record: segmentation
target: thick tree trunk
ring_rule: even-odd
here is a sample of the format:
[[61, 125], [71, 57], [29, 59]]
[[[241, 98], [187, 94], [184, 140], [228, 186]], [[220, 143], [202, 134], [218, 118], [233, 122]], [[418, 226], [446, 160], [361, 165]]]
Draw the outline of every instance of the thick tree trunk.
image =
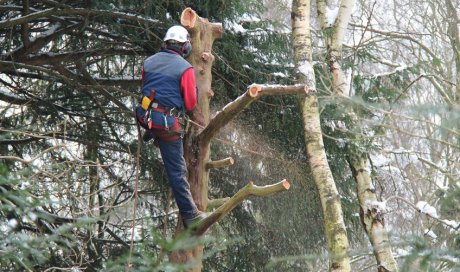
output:
[[[208, 194], [209, 170], [219, 167], [225, 167], [233, 164], [233, 158], [215, 161], [210, 161], [210, 143], [212, 139], [219, 131], [224, 126], [239, 113], [253, 102], [263, 96], [288, 94], [307, 94], [308, 88], [304, 85], [285, 86], [269, 85], [262, 86], [254, 84], [248, 87], [248, 90], [232, 102], [228, 104], [210, 120], [209, 107], [210, 99], [213, 95], [211, 88], [211, 70], [214, 58], [211, 52], [213, 42], [223, 34], [222, 24], [211, 23], [207, 20], [199, 17], [192, 9], [188, 8], [182, 12], [181, 22], [191, 33], [193, 48], [192, 53], [188, 60], [194, 67], [199, 97], [197, 107], [192, 116], [191, 128], [184, 140], [184, 154], [187, 165], [189, 182], [192, 195], [199, 210], [206, 211], [208, 204]], [[225, 216], [242, 201], [250, 196], [266, 196], [276, 192], [287, 190], [290, 186], [288, 181], [284, 180], [282, 182], [268, 186], [258, 187], [250, 183], [233, 196], [220, 203], [219, 207], [197, 226], [194, 235], [201, 235], [213, 224]], [[202, 267], [201, 258], [203, 251], [203, 246], [197, 246], [192, 250], [171, 253], [171, 261], [178, 263], [195, 263], [195, 267], [189, 271], [200, 271]], [[177, 231], [182, 230], [182, 224], [178, 223]]]
[[[317, 97], [312, 95], [302, 99], [301, 105], [304, 127], [305, 140], [309, 162], [313, 177], [320, 196], [324, 219], [325, 230], [330, 256], [330, 271], [350, 271], [350, 264], [348, 254], [349, 245], [339, 196], [327, 159], [323, 143]], [[302, 0], [295, 0], [292, 6], [292, 20], [294, 56], [296, 66], [300, 72], [301, 80], [307, 83], [310, 89], [315, 90], [315, 80], [314, 71], [311, 63], [312, 57], [310, 27], [310, 1]]]
[[371, 243], [377, 263], [379, 272], [390, 272], [398, 271], [398, 266], [393, 256], [389, 239], [385, 226], [383, 215], [384, 209], [383, 205], [377, 199], [375, 192], [375, 188], [372, 182], [370, 174], [369, 162], [365, 154], [358, 155], [350, 155], [349, 161], [357, 186], [357, 191], [360, 208], [360, 218]]
[[[211, 53], [213, 43], [215, 39], [220, 38], [223, 32], [222, 24], [216, 23], [211, 23], [207, 20], [199, 17], [192, 9], [188, 8], [183, 11], [181, 18], [182, 25], [187, 28], [191, 35], [193, 49], [188, 59], [195, 69], [195, 75], [198, 94], [198, 103], [191, 119], [194, 123], [200, 124], [200, 126], [192, 125], [184, 140], [184, 156], [187, 164], [188, 176], [188, 180], [193, 198], [199, 210], [206, 211], [208, 196], [209, 168], [206, 167], [206, 163], [210, 160], [210, 142], [201, 140], [198, 136], [202, 127], [207, 125], [210, 119], [209, 108], [209, 103], [213, 93], [211, 89], [211, 84], [212, 76], [211, 71], [214, 57]], [[196, 266], [190, 271], [201, 271], [202, 266], [201, 259], [203, 252], [203, 246], [198, 246], [190, 251], [186, 251], [174, 252], [171, 256], [172, 261], [178, 263], [190, 263], [195, 262]], [[182, 224], [178, 222], [178, 232], [182, 228]]]

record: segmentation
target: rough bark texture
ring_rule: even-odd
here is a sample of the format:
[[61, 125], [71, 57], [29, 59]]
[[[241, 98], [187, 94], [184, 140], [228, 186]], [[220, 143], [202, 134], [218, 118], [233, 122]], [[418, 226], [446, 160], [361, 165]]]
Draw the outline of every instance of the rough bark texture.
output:
[[352, 156], [349, 160], [350, 166], [357, 184], [357, 191], [360, 208], [360, 218], [371, 243], [377, 262], [379, 272], [398, 271], [398, 266], [393, 256], [389, 239], [385, 226], [383, 212], [380, 208], [376, 195], [369, 171], [369, 162], [367, 158], [364, 154]]
[[[211, 53], [213, 43], [215, 39], [220, 38], [223, 32], [222, 24], [216, 23], [211, 23], [207, 20], [199, 17], [192, 9], [188, 8], [183, 11], [181, 18], [182, 25], [187, 28], [191, 36], [193, 48], [188, 60], [194, 67], [195, 71], [195, 75], [198, 92], [198, 104], [191, 118], [193, 122], [197, 123], [203, 126], [207, 125], [209, 121], [209, 103], [212, 96], [211, 85], [212, 74], [211, 69], [214, 61], [214, 57]], [[187, 164], [188, 176], [188, 180], [193, 198], [199, 210], [206, 211], [208, 196], [209, 170], [206, 168], [206, 164], [210, 159], [210, 145], [209, 141], [205, 142], [198, 137], [200, 130], [200, 126], [191, 126], [184, 140], [184, 156]], [[178, 263], [190, 263], [195, 262], [196, 266], [190, 271], [201, 271], [202, 266], [201, 259], [203, 252], [203, 246], [198, 246], [190, 251], [173, 252], [171, 256], [172, 261]], [[183, 227], [179, 222], [178, 227], [178, 232]]]
[[[222, 25], [218, 23], [211, 23], [207, 20], [200, 17], [191, 9], [187, 8], [182, 13], [181, 22], [191, 34], [193, 49], [188, 61], [194, 66], [199, 97], [197, 106], [191, 117], [192, 125], [184, 140], [184, 155], [187, 165], [190, 187], [193, 198], [199, 210], [207, 211], [208, 202], [209, 170], [218, 167], [225, 167], [233, 164], [233, 159], [229, 158], [225, 160], [211, 162], [210, 157], [210, 143], [212, 139], [219, 131], [223, 127], [240, 112], [254, 101], [265, 95], [298, 94], [307, 94], [308, 88], [304, 85], [285, 86], [271, 85], [258, 85], [254, 84], [248, 87], [248, 90], [234, 101], [228, 104], [211, 119], [209, 109], [210, 99], [214, 94], [211, 88], [212, 73], [211, 73], [214, 57], [211, 53], [212, 45], [215, 39], [220, 38], [223, 32]], [[213, 224], [222, 218], [246, 198], [253, 195], [258, 196], [266, 196], [276, 192], [287, 190], [290, 184], [284, 180], [276, 184], [262, 187], [256, 186], [250, 183], [231, 198], [225, 199], [223, 203], [219, 203], [219, 207], [197, 226], [193, 233], [195, 235], [201, 235]], [[197, 246], [191, 250], [174, 252], [171, 255], [171, 261], [178, 263], [186, 263], [195, 265], [190, 271], [201, 271], [202, 267], [201, 258], [203, 254], [203, 246]], [[179, 223], [176, 231], [181, 231], [183, 225]]]
[[[312, 172], [314, 181], [319, 192], [324, 218], [325, 231], [330, 255], [330, 271], [351, 271], [348, 253], [348, 240], [345, 227], [339, 195], [328, 164], [323, 143], [317, 97], [315, 96], [307, 96], [301, 100], [301, 107], [304, 126], [305, 140], [310, 167]], [[310, 24], [310, 1], [300, 0], [295, 0], [292, 6], [292, 20], [294, 56], [296, 68], [302, 69], [300, 80], [306, 81], [311, 90], [315, 90], [314, 72], [311, 62], [312, 58]], [[301, 67], [311, 67], [307, 71]]]

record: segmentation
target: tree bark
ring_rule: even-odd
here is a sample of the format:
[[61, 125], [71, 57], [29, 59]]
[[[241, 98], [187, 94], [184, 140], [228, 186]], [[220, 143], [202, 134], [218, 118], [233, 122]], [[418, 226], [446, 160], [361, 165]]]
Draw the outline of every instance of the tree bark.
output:
[[357, 190], [360, 209], [360, 215], [361, 221], [371, 243], [375, 257], [376, 258], [379, 272], [390, 272], [398, 271], [398, 266], [393, 256], [389, 239], [385, 226], [382, 207], [378, 205], [378, 201], [369, 171], [369, 162], [365, 154], [358, 155], [350, 155], [349, 161], [357, 186]]
[[[388, 234], [384, 226], [383, 214], [369, 206], [369, 203], [376, 203], [377, 199], [368, 168], [367, 154], [363, 153], [355, 154], [352, 146], [348, 145], [349, 163], [357, 184], [357, 191], [360, 208], [360, 214], [362, 223], [373, 247], [374, 254], [377, 260], [379, 272], [390, 271], [398, 271], [397, 263], [394, 259], [389, 242]], [[355, 0], [343, 0], [340, 5], [338, 15], [332, 26], [327, 26], [324, 17], [321, 21], [321, 27], [327, 38], [327, 60], [331, 74], [333, 93], [337, 95], [341, 95], [350, 96], [349, 86], [343, 73], [340, 63], [342, 56], [342, 45], [346, 29], [348, 25]], [[318, 15], [326, 14], [326, 4], [318, 5]], [[352, 107], [348, 111], [353, 112]]]
[[[318, 101], [316, 96], [311, 95], [306, 97], [301, 100], [301, 109], [302, 113], [306, 146], [309, 164], [312, 172], [313, 178], [319, 193], [324, 217], [325, 233], [330, 255], [330, 271], [351, 271], [348, 253], [349, 245], [339, 196], [327, 159], [322, 138]], [[306, 82], [311, 90], [315, 90], [315, 79], [313, 67], [311, 64], [312, 58], [310, 26], [310, 1], [304, 0], [294, 0], [292, 7], [292, 20], [294, 56], [295, 64], [300, 72], [300, 80]]]
[[[218, 167], [225, 167], [233, 164], [233, 159], [229, 158], [225, 160], [213, 162], [210, 159], [210, 144], [212, 139], [219, 131], [223, 127], [239, 113], [257, 99], [266, 95], [297, 94], [304, 94], [308, 92], [308, 88], [304, 85], [285, 86], [273, 85], [258, 85], [254, 84], [248, 87], [248, 90], [234, 101], [228, 104], [211, 119], [209, 109], [210, 99], [214, 94], [211, 88], [212, 75], [211, 70], [214, 59], [211, 51], [214, 40], [221, 37], [223, 30], [222, 25], [218, 23], [211, 23], [207, 20], [200, 17], [191, 9], [187, 8], [182, 12], [181, 21], [182, 25], [187, 28], [191, 35], [193, 49], [188, 60], [194, 67], [197, 88], [199, 96], [197, 106], [191, 117], [191, 126], [184, 139], [184, 156], [187, 164], [188, 180], [193, 198], [199, 210], [207, 211], [208, 202], [209, 170]], [[240, 203], [250, 195], [265, 196], [277, 192], [287, 190], [290, 184], [285, 179], [279, 183], [262, 187], [254, 186], [252, 182], [222, 204], [195, 228], [193, 235], [202, 235], [213, 224], [225, 216]], [[191, 271], [201, 271], [202, 267], [201, 258], [203, 254], [203, 246], [199, 245], [188, 251], [179, 251], [171, 253], [171, 261], [178, 263], [184, 263], [195, 264]], [[179, 222], [176, 230], [181, 231], [183, 225]]]
[[448, 22], [448, 33], [450, 37], [454, 56], [456, 79], [455, 90], [452, 95], [455, 97], [456, 105], [459, 106], [460, 104], [460, 31], [458, 25], [459, 21], [459, 17], [457, 13], [454, 5], [451, 0], [445, 0], [449, 19]]

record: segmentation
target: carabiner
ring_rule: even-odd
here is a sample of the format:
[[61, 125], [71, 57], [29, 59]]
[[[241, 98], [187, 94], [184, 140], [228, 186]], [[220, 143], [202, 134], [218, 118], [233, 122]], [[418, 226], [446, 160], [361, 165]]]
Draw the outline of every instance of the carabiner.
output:
[[165, 113], [164, 112], [163, 117], [165, 125], [165, 130], [169, 130], [167, 119], [167, 114]]

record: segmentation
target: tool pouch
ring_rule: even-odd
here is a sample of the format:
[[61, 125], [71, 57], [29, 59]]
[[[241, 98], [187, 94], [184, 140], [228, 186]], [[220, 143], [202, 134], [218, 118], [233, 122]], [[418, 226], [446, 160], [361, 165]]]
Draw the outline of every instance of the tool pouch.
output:
[[143, 109], [142, 105], [138, 105], [135, 110], [136, 118], [138, 122], [144, 129], [149, 130], [154, 133], [155, 136], [164, 141], [175, 141], [182, 137], [183, 130], [178, 117], [169, 114], [165, 112], [159, 112], [152, 109], [148, 110]]

